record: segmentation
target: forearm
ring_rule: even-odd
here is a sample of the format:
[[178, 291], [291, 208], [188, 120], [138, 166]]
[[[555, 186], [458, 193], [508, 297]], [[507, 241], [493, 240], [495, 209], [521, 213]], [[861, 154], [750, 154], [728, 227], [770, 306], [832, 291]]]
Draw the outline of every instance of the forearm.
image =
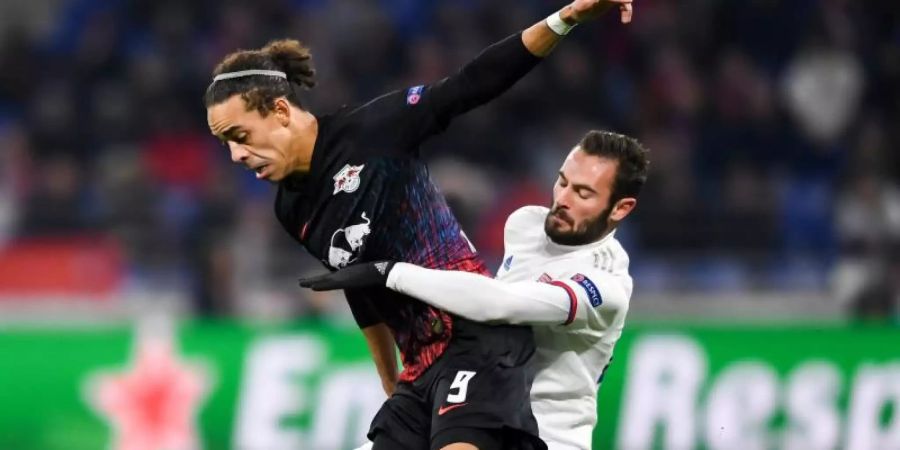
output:
[[445, 123], [455, 116], [462, 114], [499, 96], [513, 85], [541, 61], [524, 47], [522, 39], [518, 33], [488, 47], [455, 74], [434, 85], [432, 94], [434, 98], [432, 106], [439, 121]]
[[393, 394], [398, 378], [398, 372], [394, 340], [390, 330], [384, 323], [380, 323], [361, 329], [364, 335], [381, 381], [385, 393], [389, 397]]
[[387, 286], [391, 289], [419, 299], [433, 306], [474, 321], [489, 322], [501, 322], [517, 324], [562, 324], [567, 320], [571, 306], [571, 299], [564, 289], [546, 283], [530, 282], [508, 283], [468, 272], [434, 270], [398, 262], [392, 269], [387, 281]]
[[[555, 33], [548, 25], [546, 20], [541, 20], [525, 30], [522, 34], [522, 41], [526, 49], [535, 56], [541, 58], [548, 56], [564, 36]], [[567, 6], [559, 11], [560, 17], [567, 25], [576, 25], [575, 21], [571, 17], [571, 6]]]

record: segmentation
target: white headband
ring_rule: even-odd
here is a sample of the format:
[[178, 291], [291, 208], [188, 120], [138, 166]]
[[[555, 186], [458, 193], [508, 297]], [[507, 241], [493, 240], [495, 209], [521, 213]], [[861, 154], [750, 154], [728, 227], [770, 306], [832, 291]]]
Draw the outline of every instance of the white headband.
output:
[[287, 76], [284, 72], [272, 70], [257, 70], [245, 70], [239, 71], [220, 74], [214, 77], [213, 82], [229, 79], [237, 78], [254, 75], [260, 75], [275, 76], [287, 80]]

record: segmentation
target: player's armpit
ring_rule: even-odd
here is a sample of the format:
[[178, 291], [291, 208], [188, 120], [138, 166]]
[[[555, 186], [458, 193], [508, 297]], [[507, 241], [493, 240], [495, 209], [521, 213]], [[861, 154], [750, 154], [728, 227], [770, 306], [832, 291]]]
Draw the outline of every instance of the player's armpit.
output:
[[361, 329], [364, 335], [374, 362], [382, 383], [383, 389], [389, 398], [393, 393], [399, 378], [399, 373], [396, 352], [396, 347], [393, 336], [389, 328], [383, 323]]

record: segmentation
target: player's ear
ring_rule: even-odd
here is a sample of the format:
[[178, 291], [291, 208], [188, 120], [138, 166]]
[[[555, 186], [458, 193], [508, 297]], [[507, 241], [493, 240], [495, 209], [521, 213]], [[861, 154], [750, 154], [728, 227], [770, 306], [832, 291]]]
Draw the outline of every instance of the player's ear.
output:
[[275, 117], [279, 122], [283, 126], [288, 126], [290, 122], [291, 110], [290, 104], [288, 100], [284, 97], [279, 97], [274, 100], [274, 104], [273, 113]]
[[622, 220], [629, 214], [633, 211], [637, 203], [637, 198], [627, 197], [621, 199], [617, 201], [612, 210], [609, 217], [612, 220], [617, 222]]

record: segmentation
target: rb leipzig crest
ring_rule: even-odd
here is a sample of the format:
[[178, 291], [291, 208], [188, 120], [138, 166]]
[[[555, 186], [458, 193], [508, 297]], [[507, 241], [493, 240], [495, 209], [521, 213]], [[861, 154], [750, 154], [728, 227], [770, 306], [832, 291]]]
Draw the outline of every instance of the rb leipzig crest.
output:
[[356, 192], [360, 184], [360, 173], [363, 169], [365, 165], [353, 166], [355, 165], [346, 164], [338, 173], [334, 175], [334, 195], [342, 191], [348, 193]]

